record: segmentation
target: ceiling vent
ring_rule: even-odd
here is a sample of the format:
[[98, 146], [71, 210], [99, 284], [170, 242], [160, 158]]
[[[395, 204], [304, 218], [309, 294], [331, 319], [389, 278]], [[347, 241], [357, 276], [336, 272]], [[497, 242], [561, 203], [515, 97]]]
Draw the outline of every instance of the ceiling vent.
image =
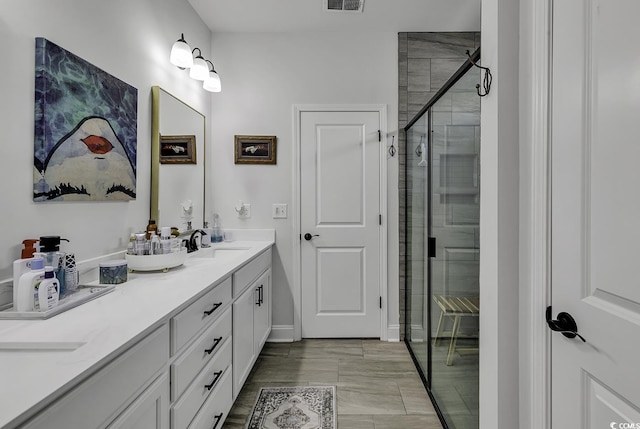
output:
[[361, 13], [363, 12], [364, 0], [323, 0], [323, 10], [330, 12], [350, 12]]

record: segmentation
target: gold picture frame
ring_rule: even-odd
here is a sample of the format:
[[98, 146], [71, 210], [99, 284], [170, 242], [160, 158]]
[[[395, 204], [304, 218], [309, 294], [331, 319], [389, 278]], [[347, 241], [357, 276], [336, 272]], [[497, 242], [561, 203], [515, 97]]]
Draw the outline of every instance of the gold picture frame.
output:
[[235, 164], [276, 164], [276, 160], [277, 150], [276, 151], [277, 140], [276, 136], [234, 135], [235, 154], [234, 158]]
[[160, 151], [159, 160], [161, 164], [197, 164], [196, 149], [196, 139], [195, 135], [169, 135], [171, 136], [160, 135]]

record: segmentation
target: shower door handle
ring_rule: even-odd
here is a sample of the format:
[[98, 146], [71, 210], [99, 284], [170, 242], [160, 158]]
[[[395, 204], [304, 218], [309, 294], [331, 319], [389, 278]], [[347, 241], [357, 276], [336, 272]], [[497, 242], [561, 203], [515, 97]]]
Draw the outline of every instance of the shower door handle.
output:
[[434, 237], [428, 237], [428, 257], [436, 257], [436, 238]]

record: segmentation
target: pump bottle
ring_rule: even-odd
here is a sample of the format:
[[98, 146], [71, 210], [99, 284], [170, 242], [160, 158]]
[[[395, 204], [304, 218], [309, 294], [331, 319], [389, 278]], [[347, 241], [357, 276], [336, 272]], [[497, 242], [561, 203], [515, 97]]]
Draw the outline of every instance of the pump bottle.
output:
[[34, 311], [34, 295], [35, 289], [44, 278], [45, 274], [44, 265], [44, 260], [38, 256], [32, 259], [30, 264], [31, 270], [21, 275], [17, 284], [18, 289], [14, 303], [14, 309], [19, 312], [25, 312]]

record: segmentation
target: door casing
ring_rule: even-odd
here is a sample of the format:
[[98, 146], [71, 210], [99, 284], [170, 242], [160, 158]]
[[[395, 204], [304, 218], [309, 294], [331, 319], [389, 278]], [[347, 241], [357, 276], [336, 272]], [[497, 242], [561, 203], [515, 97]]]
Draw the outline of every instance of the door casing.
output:
[[379, 113], [381, 137], [380, 148], [380, 212], [382, 216], [382, 224], [379, 229], [380, 255], [379, 273], [380, 279], [380, 294], [383, 298], [381, 312], [380, 323], [381, 341], [388, 341], [388, 316], [387, 245], [387, 175], [386, 162], [387, 106], [383, 104], [295, 104], [293, 108], [293, 161], [292, 182], [292, 235], [293, 261], [293, 274], [294, 282], [292, 291], [294, 308], [294, 341], [300, 341], [302, 337], [302, 326], [301, 322], [302, 314], [302, 287], [300, 225], [300, 191], [301, 173], [300, 156], [301, 138], [300, 127], [301, 113], [315, 111], [323, 112], [358, 111], [373, 111]]

